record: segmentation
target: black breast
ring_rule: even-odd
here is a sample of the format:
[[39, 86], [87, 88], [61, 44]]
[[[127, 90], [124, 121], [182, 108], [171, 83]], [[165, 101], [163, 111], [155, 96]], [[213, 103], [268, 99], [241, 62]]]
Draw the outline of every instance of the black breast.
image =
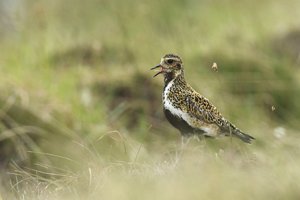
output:
[[168, 109], [164, 109], [164, 113], [168, 121], [176, 128], [180, 131], [182, 135], [187, 136], [192, 134], [195, 133], [201, 134], [205, 132], [204, 131], [197, 129], [195, 129], [189, 125], [186, 121], [181, 118], [177, 116], [172, 114]]

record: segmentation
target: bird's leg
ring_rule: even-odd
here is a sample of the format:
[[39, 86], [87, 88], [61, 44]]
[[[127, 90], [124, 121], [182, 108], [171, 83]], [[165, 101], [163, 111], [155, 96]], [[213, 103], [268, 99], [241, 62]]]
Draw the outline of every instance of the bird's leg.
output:
[[198, 142], [199, 142], [205, 139], [204, 135], [202, 134], [198, 134], [196, 135], [195, 135]]
[[197, 134], [196, 137], [198, 141], [199, 142], [200, 142], [205, 145], [206, 143], [206, 138], [205, 140], [206, 136], [203, 134]]
[[176, 160], [180, 159], [183, 153], [183, 151], [188, 143], [189, 143], [190, 139], [191, 138], [185, 135], [181, 135], [181, 142], [180, 149], [178, 149], [178, 152], [176, 149]]
[[182, 134], [181, 139], [181, 150], [182, 150], [187, 146], [190, 141], [191, 137], [187, 136], [183, 136]]

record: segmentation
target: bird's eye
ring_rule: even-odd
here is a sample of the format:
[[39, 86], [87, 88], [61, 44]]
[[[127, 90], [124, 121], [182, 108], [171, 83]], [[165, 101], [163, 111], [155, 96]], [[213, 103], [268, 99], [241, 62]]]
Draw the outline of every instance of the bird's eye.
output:
[[174, 62], [174, 60], [170, 59], [168, 60], [167, 61], [168, 64], [173, 64]]

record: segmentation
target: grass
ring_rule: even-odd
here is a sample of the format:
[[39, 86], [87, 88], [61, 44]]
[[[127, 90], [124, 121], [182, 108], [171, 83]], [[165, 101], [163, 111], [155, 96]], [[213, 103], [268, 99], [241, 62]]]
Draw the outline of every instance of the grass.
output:
[[[95, 199], [99, 198], [110, 199], [150, 199], [154, 198], [171, 199], [193, 198], [224, 199], [238, 198], [249, 199], [259, 199], [272, 198], [279, 199], [288, 198], [295, 199], [299, 198], [298, 187], [298, 181], [300, 177], [298, 170], [298, 148], [288, 146], [299, 141], [289, 141], [285, 140], [275, 140], [269, 148], [249, 147], [235, 143], [218, 150], [202, 143], [192, 144], [182, 151], [173, 143], [173, 148], [165, 148], [150, 154], [139, 144], [134, 144], [129, 141], [125, 142], [127, 149], [127, 155], [132, 157], [127, 160], [119, 159], [115, 160], [103, 159], [97, 153], [86, 150], [85, 163], [80, 160], [68, 160], [73, 165], [80, 165], [80, 170], [74, 171], [62, 169], [51, 169], [59, 172], [49, 174], [45, 180], [42, 175], [46, 172], [36, 171], [29, 173], [18, 169], [14, 171], [18, 181], [12, 186], [19, 198], [31, 198], [43, 199], [47, 198], [66, 199]], [[51, 166], [47, 166], [43, 171], [48, 171]], [[18, 188], [19, 185], [25, 186]]]
[[[2, 75], [0, 81], [0, 169], [1, 173], [0, 199], [186, 199], [299, 199], [299, 130], [298, 119], [300, 115], [299, 98], [299, 63], [297, 45], [297, 30], [299, 26], [299, 2], [295, 0], [284, 3], [276, 0], [252, 1], [173, 1], [109, 1], [89, 0], [84, 3], [77, 1], [43, 1], [35, 2], [28, 0], [21, 4], [11, 5], [9, 12], [0, 7], [2, 19], [0, 23], [0, 71]], [[186, 77], [192, 86], [210, 99], [222, 113], [239, 127], [257, 138], [254, 144], [246, 145], [236, 139], [224, 138], [200, 141], [192, 140], [183, 150], [180, 146], [180, 136], [166, 121], [161, 110], [162, 78], [151, 79], [152, 73], [149, 68], [156, 64], [165, 53], [179, 53], [184, 59]], [[214, 72], [211, 67], [215, 61], [218, 65], [218, 73]]]

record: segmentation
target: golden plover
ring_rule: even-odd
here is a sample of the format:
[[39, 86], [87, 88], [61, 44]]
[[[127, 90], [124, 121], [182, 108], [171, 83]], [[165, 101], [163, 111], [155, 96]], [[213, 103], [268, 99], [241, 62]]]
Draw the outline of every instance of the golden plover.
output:
[[207, 98], [198, 93], [185, 81], [183, 65], [182, 59], [178, 56], [173, 54], [167, 54], [162, 58], [160, 64], [150, 69], [160, 69], [153, 77], [163, 73], [164, 77], [164, 87], [162, 97], [164, 114], [170, 123], [181, 132], [182, 136], [189, 136], [194, 135], [212, 137], [223, 136], [221, 135], [229, 136], [231, 135], [236, 137], [247, 143], [251, 143], [254, 137], [244, 133], [231, 123], [224, 118], [218, 111], [215, 106], [211, 104]]

